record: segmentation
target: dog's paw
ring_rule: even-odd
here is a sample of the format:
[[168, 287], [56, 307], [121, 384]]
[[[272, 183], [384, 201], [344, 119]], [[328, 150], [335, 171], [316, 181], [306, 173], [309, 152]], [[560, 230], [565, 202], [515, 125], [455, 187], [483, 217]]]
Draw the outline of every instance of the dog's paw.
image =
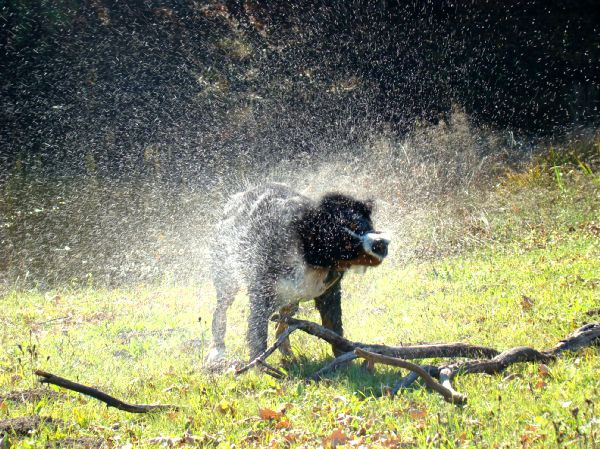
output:
[[213, 363], [221, 361], [225, 359], [225, 348], [221, 347], [215, 347], [211, 349], [206, 358], [206, 362], [209, 363]]

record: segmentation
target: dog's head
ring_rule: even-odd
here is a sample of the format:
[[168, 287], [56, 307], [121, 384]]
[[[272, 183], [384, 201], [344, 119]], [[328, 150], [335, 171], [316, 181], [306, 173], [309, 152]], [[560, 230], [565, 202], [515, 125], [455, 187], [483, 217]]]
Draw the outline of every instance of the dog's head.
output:
[[377, 266], [384, 260], [387, 255], [390, 240], [388, 236], [380, 232], [375, 231], [371, 218], [373, 206], [372, 201], [360, 201], [346, 195], [338, 194], [327, 194], [318, 204], [303, 217], [303, 224], [300, 234], [303, 243], [305, 260], [310, 264], [322, 266], [327, 266], [342, 270], [355, 266]]

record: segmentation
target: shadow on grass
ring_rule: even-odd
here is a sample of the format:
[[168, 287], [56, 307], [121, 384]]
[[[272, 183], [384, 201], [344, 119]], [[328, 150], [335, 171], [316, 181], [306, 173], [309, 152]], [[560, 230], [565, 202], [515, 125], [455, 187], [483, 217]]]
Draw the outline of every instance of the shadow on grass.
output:
[[[382, 366], [376, 367], [374, 371], [371, 371], [364, 366], [361, 360], [355, 360], [320, 378], [319, 383], [331, 385], [344, 384], [348, 388], [358, 394], [365, 397], [378, 397], [383, 396], [389, 392], [405, 373], [400, 370]], [[316, 360], [308, 358], [304, 356], [299, 356], [294, 363], [283, 365], [288, 375], [288, 379], [298, 380], [310, 382], [315, 382], [307, 379], [334, 359], [331, 357], [320, 358]]]

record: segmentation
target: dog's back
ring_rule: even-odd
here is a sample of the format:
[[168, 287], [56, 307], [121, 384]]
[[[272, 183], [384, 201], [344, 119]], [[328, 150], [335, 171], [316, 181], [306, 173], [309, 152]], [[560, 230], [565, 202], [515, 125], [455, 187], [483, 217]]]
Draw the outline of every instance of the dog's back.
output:
[[[308, 198], [298, 194], [283, 184], [271, 183], [233, 195], [225, 206], [222, 218], [216, 227], [214, 241], [211, 246], [212, 272], [217, 288], [225, 281], [230, 284], [234, 282], [236, 291], [242, 283], [246, 283], [256, 275], [257, 270], [274, 270], [291, 248], [297, 244], [291, 225], [294, 219], [299, 217], [310, 202]], [[221, 286], [231, 290], [232, 286]]]

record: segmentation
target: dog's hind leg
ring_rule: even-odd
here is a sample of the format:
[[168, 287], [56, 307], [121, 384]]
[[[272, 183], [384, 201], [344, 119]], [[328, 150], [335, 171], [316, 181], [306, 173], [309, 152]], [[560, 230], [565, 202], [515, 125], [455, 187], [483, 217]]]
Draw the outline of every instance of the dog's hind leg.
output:
[[207, 361], [212, 362], [224, 358], [225, 350], [225, 338], [227, 323], [227, 311], [233, 302], [237, 291], [237, 286], [233, 287], [227, 287], [220, 285], [222, 286], [217, 286], [217, 303], [213, 314], [212, 323], [212, 340], [211, 349], [207, 357]]

